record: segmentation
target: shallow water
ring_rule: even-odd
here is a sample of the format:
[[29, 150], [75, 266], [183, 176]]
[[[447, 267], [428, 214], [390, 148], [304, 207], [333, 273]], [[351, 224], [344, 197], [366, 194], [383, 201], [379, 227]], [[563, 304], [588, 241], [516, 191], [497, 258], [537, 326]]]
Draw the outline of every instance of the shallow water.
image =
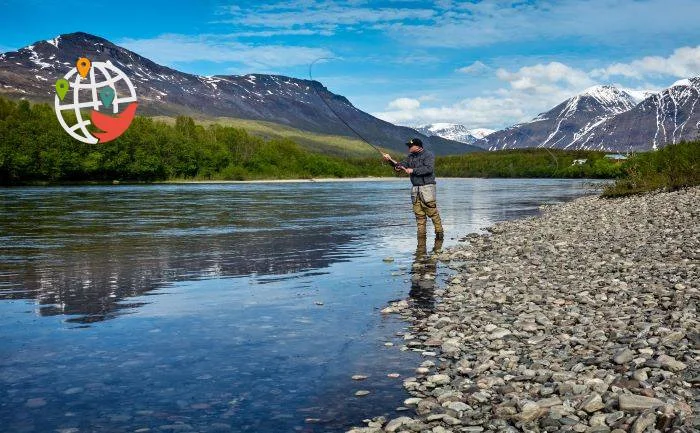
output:
[[[397, 416], [396, 408], [407, 396], [400, 383], [422, 359], [419, 353], [399, 351], [406, 323], [378, 312], [391, 300], [417, 295], [409, 273], [417, 249], [407, 181], [329, 182], [20, 188], [0, 189], [0, 425], [11, 432], [80, 431], [130, 432], [148, 428], [159, 431], [320, 432], [339, 432], [371, 415]], [[561, 202], [592, 191], [588, 182], [564, 180], [527, 180], [439, 179], [439, 205], [447, 235], [444, 247], [497, 221], [536, 214], [539, 204]], [[429, 309], [433, 303], [430, 288], [419, 287], [420, 307]], [[354, 373], [370, 376], [365, 381], [352, 381]], [[371, 391], [365, 398], [353, 396], [360, 389]], [[438, 283], [447, 272], [438, 266]], [[402, 378], [388, 378], [387, 373], [399, 373]]]

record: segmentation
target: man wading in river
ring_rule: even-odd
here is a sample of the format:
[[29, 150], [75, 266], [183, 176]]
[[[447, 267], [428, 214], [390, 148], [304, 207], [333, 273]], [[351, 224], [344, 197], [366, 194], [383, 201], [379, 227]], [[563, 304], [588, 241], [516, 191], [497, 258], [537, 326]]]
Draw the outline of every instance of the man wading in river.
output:
[[411, 193], [413, 208], [416, 219], [419, 238], [426, 236], [426, 216], [432, 220], [434, 226], [436, 239], [444, 239], [444, 233], [436, 202], [436, 184], [434, 172], [435, 157], [432, 152], [423, 148], [423, 142], [419, 139], [415, 138], [406, 143], [410, 153], [404, 161], [398, 162], [394, 161], [389, 154], [383, 154], [383, 158], [393, 164], [396, 171], [403, 171], [409, 175], [413, 186]]

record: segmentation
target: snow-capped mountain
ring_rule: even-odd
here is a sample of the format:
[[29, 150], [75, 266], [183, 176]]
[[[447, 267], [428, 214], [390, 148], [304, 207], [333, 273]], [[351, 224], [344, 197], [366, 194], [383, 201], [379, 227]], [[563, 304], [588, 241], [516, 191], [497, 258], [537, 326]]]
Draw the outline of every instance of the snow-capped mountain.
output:
[[545, 113], [541, 113], [529, 122], [518, 124], [489, 135], [485, 140], [490, 150], [511, 149], [533, 147], [545, 147], [567, 149], [572, 147], [577, 148], [576, 144], [581, 136], [614, 115], [630, 110], [635, 104], [634, 98], [628, 93], [613, 86], [594, 86], [563, 102]]
[[483, 128], [468, 129], [464, 125], [451, 123], [435, 123], [416, 127], [416, 130], [427, 136], [438, 136], [444, 138], [469, 144], [473, 144], [479, 140], [492, 133], [494, 130]]
[[674, 144], [684, 140], [700, 139], [700, 76], [678, 81], [665, 90], [652, 94], [631, 109], [607, 119], [579, 136], [576, 147], [624, 151], [640, 151], [660, 148], [668, 144]]
[[[667, 89], [657, 92], [637, 92], [633, 94], [610, 86], [595, 86], [563, 102], [548, 112], [542, 113], [529, 122], [518, 124], [489, 135], [483, 140], [490, 150], [539, 147], [567, 149], [589, 149], [611, 151], [641, 151], [654, 149], [684, 140], [700, 139], [700, 77], [679, 80]], [[483, 146], [483, 142], [476, 142], [475, 145]]]
[[411, 128], [394, 125], [374, 117], [354, 107], [346, 97], [332, 93], [319, 82], [276, 75], [257, 74], [201, 76], [181, 72], [161, 65], [99, 37], [79, 32], [59, 36], [53, 39], [38, 42], [17, 51], [0, 54], [0, 94], [13, 98], [23, 98], [44, 102], [53, 101], [55, 93], [54, 83], [71, 69], [78, 57], [87, 57], [94, 61], [110, 61], [127, 75], [134, 84], [139, 101], [139, 114], [156, 115], [193, 115], [207, 117], [231, 117], [274, 122], [313, 132], [353, 136], [353, 132], [327, 107], [325, 101], [348, 123], [374, 144], [404, 152], [407, 138], [418, 136], [437, 154], [458, 154], [477, 149], [464, 144], [437, 137], [427, 138]]

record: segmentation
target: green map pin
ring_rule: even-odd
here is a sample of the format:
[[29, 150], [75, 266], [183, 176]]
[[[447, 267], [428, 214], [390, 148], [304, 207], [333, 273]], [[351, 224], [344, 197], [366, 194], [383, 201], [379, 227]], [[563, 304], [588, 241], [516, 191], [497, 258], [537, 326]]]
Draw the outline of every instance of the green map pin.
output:
[[68, 80], [61, 78], [56, 81], [55, 86], [57, 94], [60, 100], [63, 100], [70, 87], [69, 84]]
[[115, 96], [115, 92], [113, 88], [109, 87], [103, 87], [98, 93], [100, 99], [105, 107], [109, 108], [111, 106]]

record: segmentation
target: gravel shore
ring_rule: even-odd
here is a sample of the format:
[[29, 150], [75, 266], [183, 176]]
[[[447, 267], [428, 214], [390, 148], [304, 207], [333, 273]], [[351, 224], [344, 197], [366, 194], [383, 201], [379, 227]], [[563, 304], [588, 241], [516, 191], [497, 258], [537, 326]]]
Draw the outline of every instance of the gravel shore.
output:
[[445, 286], [434, 293], [438, 300], [427, 314], [418, 314], [417, 299], [394, 303], [382, 312], [401, 314], [411, 325], [403, 350], [424, 351], [425, 362], [417, 367], [415, 377], [404, 379], [404, 386], [412, 396], [403, 405], [412, 409], [411, 415], [389, 420], [379, 416], [350, 431], [354, 433], [403, 432], [552, 432], [563, 431], [605, 433], [609, 432], [700, 431], [700, 326], [698, 315], [700, 296], [700, 187], [672, 193], [658, 193], [615, 200], [587, 197], [544, 209], [541, 216], [496, 224], [487, 235], [469, 235], [462, 244], [438, 254], [438, 259], [455, 272]]

